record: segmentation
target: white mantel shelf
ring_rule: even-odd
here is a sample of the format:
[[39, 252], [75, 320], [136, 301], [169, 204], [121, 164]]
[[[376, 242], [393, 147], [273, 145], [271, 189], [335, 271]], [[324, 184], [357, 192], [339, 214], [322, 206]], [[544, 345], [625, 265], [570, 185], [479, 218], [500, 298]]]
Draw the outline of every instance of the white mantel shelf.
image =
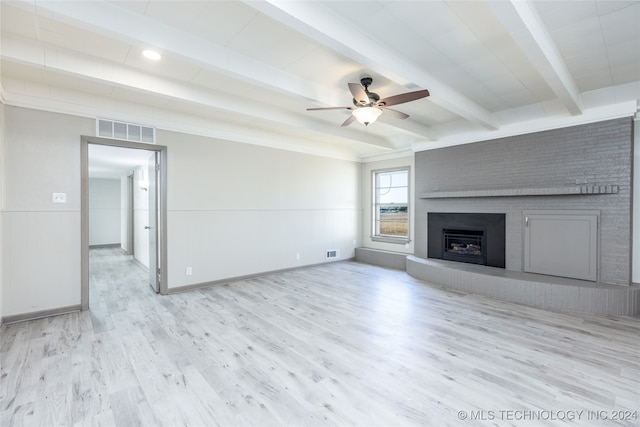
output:
[[419, 194], [418, 198], [425, 199], [456, 198], [498, 197], [544, 196], [571, 195], [591, 195], [618, 194], [619, 190], [619, 185], [575, 185], [577, 186], [555, 187], [520, 188], [500, 189], [474, 190], [446, 191], [432, 191]]

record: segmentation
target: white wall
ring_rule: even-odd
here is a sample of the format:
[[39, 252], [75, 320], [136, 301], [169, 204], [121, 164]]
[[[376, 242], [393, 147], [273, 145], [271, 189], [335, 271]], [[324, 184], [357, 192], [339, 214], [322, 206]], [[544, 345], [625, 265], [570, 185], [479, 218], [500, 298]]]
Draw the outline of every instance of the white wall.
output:
[[[158, 130], [158, 144], [168, 145], [168, 222], [169, 288], [325, 262], [325, 250], [339, 249], [342, 259], [353, 257], [355, 246], [360, 245], [359, 224], [361, 211], [359, 199], [361, 164], [269, 148]], [[4, 304], [3, 316], [12, 316], [79, 305], [81, 281], [80, 199], [81, 195], [80, 162], [80, 135], [94, 135], [96, 122], [91, 119], [8, 106], [5, 110], [5, 133], [4, 210], [2, 219]], [[67, 193], [67, 204], [52, 204], [52, 192]], [[187, 276], [184, 269], [192, 266], [193, 275]]]
[[[169, 288], [276, 270], [325, 262], [326, 250], [339, 249], [341, 259], [353, 257], [355, 246], [359, 244], [359, 196], [361, 165], [357, 163], [262, 147], [176, 133], [158, 131], [158, 144], [168, 146], [168, 218]], [[186, 276], [186, 267], [193, 267], [193, 276]]]
[[[414, 238], [414, 215], [415, 195], [413, 190], [415, 181], [414, 164], [414, 157], [413, 153], [409, 156], [366, 163], [363, 165], [361, 195], [363, 210], [361, 226], [362, 246], [367, 248], [384, 250], [405, 253], [413, 253], [414, 248], [413, 244]], [[373, 187], [372, 177], [373, 171], [392, 168], [407, 167], [407, 165], [410, 169], [409, 194], [410, 192], [409, 207], [410, 222], [409, 225], [409, 234], [410, 242], [407, 244], [390, 243], [373, 241], [371, 238], [372, 234], [373, 212]]]
[[121, 234], [121, 210], [120, 179], [95, 179], [89, 179], [89, 246], [101, 245], [120, 244]]
[[149, 229], [144, 228], [149, 226], [149, 199], [148, 190], [142, 190], [140, 186], [140, 174], [146, 167], [139, 167], [134, 170], [133, 201], [133, 223], [134, 245], [134, 258], [142, 265], [148, 269], [149, 267]]
[[[3, 248], [4, 299], [3, 316], [8, 316], [80, 305], [80, 258], [81, 254], [80, 229], [80, 134], [92, 134], [95, 130], [95, 122], [89, 119], [6, 106], [5, 111], [4, 179]], [[52, 203], [53, 192], [66, 194], [67, 202], [63, 204]]]

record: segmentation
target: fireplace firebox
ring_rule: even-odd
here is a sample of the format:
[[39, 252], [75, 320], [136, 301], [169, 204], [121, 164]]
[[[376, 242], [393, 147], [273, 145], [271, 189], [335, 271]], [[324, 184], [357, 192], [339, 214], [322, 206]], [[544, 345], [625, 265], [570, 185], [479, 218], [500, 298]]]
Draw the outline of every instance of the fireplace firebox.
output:
[[442, 259], [486, 265], [486, 247], [485, 238], [486, 230], [482, 229], [457, 229], [443, 228], [442, 235], [443, 242], [441, 246], [442, 252]]
[[428, 257], [453, 261], [470, 263], [505, 268], [505, 214], [483, 213], [433, 213], [428, 213]]

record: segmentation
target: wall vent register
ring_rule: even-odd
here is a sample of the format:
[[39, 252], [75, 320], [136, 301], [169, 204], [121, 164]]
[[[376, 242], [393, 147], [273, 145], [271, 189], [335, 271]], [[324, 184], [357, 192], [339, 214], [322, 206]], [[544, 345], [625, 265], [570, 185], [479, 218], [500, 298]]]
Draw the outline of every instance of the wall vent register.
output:
[[129, 141], [155, 144], [156, 135], [155, 128], [138, 124], [121, 122], [107, 119], [97, 119], [96, 124], [96, 133], [98, 137], [110, 138]]
[[339, 258], [339, 250], [335, 249], [331, 250], [327, 250], [326, 253], [326, 259], [330, 259]]

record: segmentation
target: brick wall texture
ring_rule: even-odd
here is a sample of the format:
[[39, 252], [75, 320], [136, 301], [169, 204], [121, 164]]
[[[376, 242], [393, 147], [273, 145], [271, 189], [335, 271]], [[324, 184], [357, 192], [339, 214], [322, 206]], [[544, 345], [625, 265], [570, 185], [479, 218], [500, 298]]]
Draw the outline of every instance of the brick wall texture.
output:
[[[523, 271], [524, 210], [600, 210], [598, 265], [598, 281], [611, 284], [630, 285], [631, 251], [633, 121], [630, 117], [595, 123], [420, 152], [416, 153], [415, 165], [416, 193], [415, 220], [415, 256], [427, 258], [427, 212], [490, 212], [506, 214], [506, 270]], [[575, 186], [577, 181], [589, 185], [619, 185], [618, 194], [503, 197], [479, 197], [434, 199], [420, 198], [420, 194], [436, 191], [452, 191]]]

